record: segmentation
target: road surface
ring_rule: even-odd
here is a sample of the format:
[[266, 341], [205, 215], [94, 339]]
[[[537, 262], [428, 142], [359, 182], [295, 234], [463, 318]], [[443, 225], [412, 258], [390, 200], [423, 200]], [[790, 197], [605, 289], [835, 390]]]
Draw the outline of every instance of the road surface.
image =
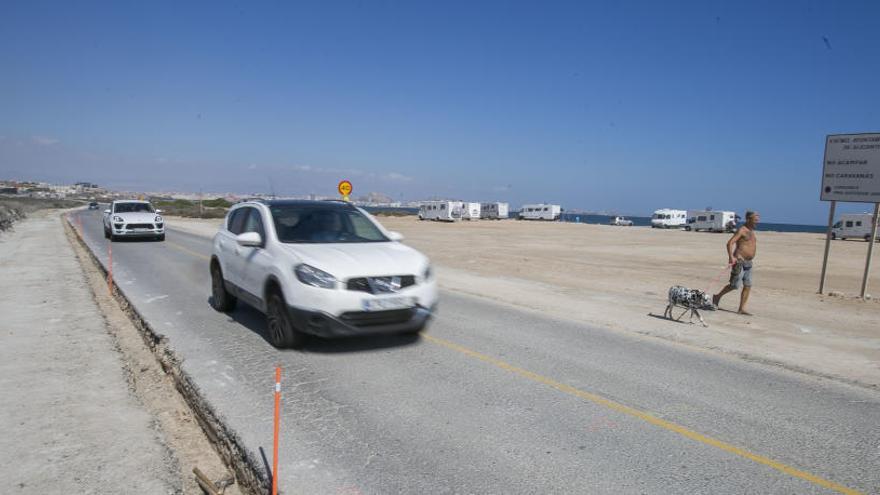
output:
[[[271, 457], [274, 366], [283, 366], [282, 431], [279, 475], [284, 493], [360, 494], [375, 493], [616, 493], [692, 494], [697, 493], [880, 493], [880, 393], [652, 339], [561, 321], [474, 297], [442, 291], [439, 316], [421, 339], [389, 336], [313, 342], [303, 351], [273, 349], [264, 338], [265, 321], [260, 313], [242, 306], [230, 315], [217, 313], [208, 305], [210, 239], [181, 232], [170, 225], [166, 242], [113, 242], [114, 280], [154, 329], [164, 334], [207, 400], [247, 449], [256, 454], [262, 447]], [[75, 212], [73, 224], [81, 222], [88, 247], [106, 264], [109, 241], [103, 239], [100, 212]]]

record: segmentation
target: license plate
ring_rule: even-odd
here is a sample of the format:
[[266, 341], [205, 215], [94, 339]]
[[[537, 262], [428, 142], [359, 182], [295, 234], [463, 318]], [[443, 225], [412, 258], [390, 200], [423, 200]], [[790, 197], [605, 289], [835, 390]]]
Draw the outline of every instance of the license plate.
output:
[[414, 297], [392, 297], [391, 298], [373, 299], [364, 299], [362, 302], [363, 311], [377, 311], [403, 309], [414, 307], [416, 305]]

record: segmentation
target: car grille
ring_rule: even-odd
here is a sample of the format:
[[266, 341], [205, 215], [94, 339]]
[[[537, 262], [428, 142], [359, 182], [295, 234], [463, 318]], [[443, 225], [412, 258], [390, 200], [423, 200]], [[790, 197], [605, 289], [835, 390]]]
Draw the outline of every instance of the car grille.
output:
[[128, 229], [152, 229], [154, 228], [153, 224], [127, 224], [126, 227]]
[[407, 322], [413, 318], [416, 310], [413, 308], [406, 309], [369, 312], [348, 312], [344, 313], [339, 317], [343, 322], [356, 327], [364, 327], [399, 324]]
[[405, 288], [410, 286], [415, 285], [415, 276], [411, 275], [402, 275], [403, 276], [367, 277], [353, 278], [348, 280], [347, 285], [348, 290], [367, 292], [372, 294], [383, 293], [396, 292], [396, 290], [392, 289], [393, 279], [398, 277], [400, 286], [397, 290]]

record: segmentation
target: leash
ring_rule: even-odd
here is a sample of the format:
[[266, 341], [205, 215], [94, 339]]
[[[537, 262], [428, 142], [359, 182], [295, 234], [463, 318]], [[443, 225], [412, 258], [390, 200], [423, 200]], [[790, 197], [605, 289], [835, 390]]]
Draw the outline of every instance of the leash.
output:
[[731, 270], [734, 264], [727, 264], [709, 283], [708, 289], [706, 291], [707, 293], [711, 293], [712, 287], [717, 285], [721, 280], [722, 276], [726, 273]]

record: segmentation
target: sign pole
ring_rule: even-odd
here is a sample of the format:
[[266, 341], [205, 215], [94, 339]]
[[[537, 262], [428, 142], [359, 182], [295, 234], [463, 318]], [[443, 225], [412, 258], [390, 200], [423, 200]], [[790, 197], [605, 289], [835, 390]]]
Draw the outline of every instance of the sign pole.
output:
[[829, 254], [832, 235], [832, 228], [834, 220], [834, 216], [836, 207], [836, 201], [830, 201], [830, 208], [828, 224], [826, 235], [826, 240], [821, 272], [820, 283], [818, 293], [823, 295], [826, 279], [826, 271]]
[[876, 241], [878, 225], [878, 216], [880, 216], [880, 202], [875, 203], [874, 212], [872, 218], [872, 225], [865, 268], [861, 289], [861, 298], [864, 299], [866, 295], [868, 280], [870, 273], [871, 264], [874, 245]]

